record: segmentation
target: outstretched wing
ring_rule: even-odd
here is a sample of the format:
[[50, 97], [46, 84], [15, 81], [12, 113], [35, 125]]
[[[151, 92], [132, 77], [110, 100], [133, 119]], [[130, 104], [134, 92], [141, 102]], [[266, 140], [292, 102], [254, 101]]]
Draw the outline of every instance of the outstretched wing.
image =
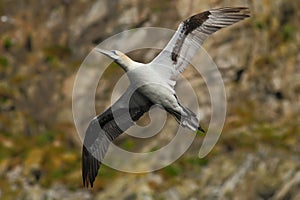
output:
[[[242, 20], [249, 17], [249, 9], [244, 7], [238, 7], [234, 8], [226, 7], [227, 8], [214, 9], [197, 14], [192, 16], [181, 23], [178, 28], [176, 32], [171, 39], [167, 45], [160, 53], [151, 63], [151, 66], [156, 67], [158, 71], [162, 71], [162, 72], [166, 77], [171, 80], [176, 81], [178, 75], [186, 68], [193, 57], [202, 44], [209, 35], [217, 31], [222, 28], [226, 27]], [[162, 67], [168, 69], [161, 69]]]
[[89, 183], [93, 188], [93, 183], [98, 173], [99, 167], [100, 169], [101, 162], [105, 155], [110, 143], [117, 137], [125, 131], [134, 124], [134, 121], [137, 121], [144, 113], [148, 111], [153, 104], [152, 102], [136, 90], [133, 93], [131, 89], [127, 89], [127, 91], [118, 99], [116, 103], [109, 108], [103, 113], [92, 120], [87, 128], [84, 140], [83, 148], [82, 153], [82, 177], [84, 186], [89, 187]]

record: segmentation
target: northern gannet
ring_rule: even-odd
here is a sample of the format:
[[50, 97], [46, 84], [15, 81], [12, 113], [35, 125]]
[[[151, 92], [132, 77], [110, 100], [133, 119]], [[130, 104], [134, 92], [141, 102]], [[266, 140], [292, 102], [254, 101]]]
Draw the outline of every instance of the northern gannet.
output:
[[132, 60], [123, 53], [117, 50], [110, 50], [97, 49], [95, 50], [113, 59], [126, 73], [130, 81], [130, 85], [122, 96], [109, 108], [90, 122], [85, 135], [82, 153], [82, 173], [83, 185], [87, 187], [92, 187], [105, 154], [111, 142], [130, 127], [146, 112], [154, 105], [158, 105], [174, 116], [177, 122], [182, 126], [194, 131], [205, 132], [198, 124], [198, 120], [195, 113], [180, 104], [177, 98], [174, 88], [178, 76], [188, 65], [190, 61], [207, 37], [211, 34], [222, 28], [226, 27], [249, 17], [249, 9], [245, 7], [224, 7], [226, 8], [213, 9], [191, 16], [180, 24], [176, 32], [163, 50], [148, 64], [139, 63]]

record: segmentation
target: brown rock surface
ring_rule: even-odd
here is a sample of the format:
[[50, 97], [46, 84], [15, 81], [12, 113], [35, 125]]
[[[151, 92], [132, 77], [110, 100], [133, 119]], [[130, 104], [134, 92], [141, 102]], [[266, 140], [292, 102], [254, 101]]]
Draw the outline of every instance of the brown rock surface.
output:
[[[72, 1], [68, 0], [54, 1], [18, 1], [0, 0], [0, 173], [0, 198], [38, 199], [42, 197], [46, 199], [134, 199], [299, 199], [300, 139], [300, 29], [300, 2], [291, 0], [263, 0], [259, 1], [247, 0], [220, 1], [216, 0], [180, 0], [174, 1], [164, 0], [144, 1], [130, 0], [126, 1], [90, 0]], [[249, 6], [251, 11], [251, 19], [216, 33], [207, 40], [204, 47], [218, 66], [225, 82], [228, 108], [226, 122], [222, 135], [214, 149], [206, 158], [200, 160], [197, 156], [200, 139], [196, 139], [186, 154], [170, 166], [156, 172], [142, 175], [126, 174], [102, 167], [93, 191], [81, 190], [80, 169], [80, 140], [74, 129], [72, 114], [72, 83], [82, 61], [93, 47], [110, 36], [125, 30], [137, 27], [149, 27], [154, 26], [175, 29], [180, 21], [192, 14], [209, 8], [223, 6]], [[123, 73], [121, 69], [111, 67], [99, 83], [96, 99], [97, 114], [109, 106], [112, 87]], [[159, 142], [150, 139], [145, 142], [136, 141], [126, 142], [129, 137], [125, 135], [117, 144], [144, 151], [163, 146], [173, 137], [174, 126], [171, 117], [164, 132], [159, 135]], [[189, 68], [183, 74], [197, 91], [204, 91], [197, 93], [204, 118], [201, 123], [208, 124], [210, 117], [209, 97], [204, 83], [193, 69]], [[143, 57], [144, 53], [134, 52], [133, 58], [140, 61], [149, 61], [149, 56]], [[89, 85], [89, 76], [84, 84]]]

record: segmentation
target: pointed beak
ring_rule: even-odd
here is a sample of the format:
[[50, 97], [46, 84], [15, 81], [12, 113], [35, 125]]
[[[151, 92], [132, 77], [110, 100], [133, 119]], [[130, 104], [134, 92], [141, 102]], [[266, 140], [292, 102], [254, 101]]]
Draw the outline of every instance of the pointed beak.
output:
[[95, 48], [95, 52], [96, 51], [105, 55], [111, 57], [111, 53], [112, 54], [110, 51], [98, 48]]
[[111, 51], [98, 48], [95, 48], [95, 51], [105, 55], [113, 60], [119, 59], [118, 58], [118, 56], [116, 55]]

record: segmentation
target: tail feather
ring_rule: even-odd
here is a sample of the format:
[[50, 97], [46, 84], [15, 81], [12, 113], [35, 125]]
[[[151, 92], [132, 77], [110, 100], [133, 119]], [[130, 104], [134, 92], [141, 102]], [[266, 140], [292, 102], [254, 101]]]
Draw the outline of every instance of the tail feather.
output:
[[190, 109], [186, 108], [179, 104], [181, 107], [183, 112], [182, 113], [172, 110], [168, 110], [175, 118], [178, 123], [183, 127], [188, 128], [193, 131], [197, 131], [197, 130], [202, 132], [205, 133], [204, 129], [197, 123], [199, 122], [196, 115], [196, 114], [191, 111]]

